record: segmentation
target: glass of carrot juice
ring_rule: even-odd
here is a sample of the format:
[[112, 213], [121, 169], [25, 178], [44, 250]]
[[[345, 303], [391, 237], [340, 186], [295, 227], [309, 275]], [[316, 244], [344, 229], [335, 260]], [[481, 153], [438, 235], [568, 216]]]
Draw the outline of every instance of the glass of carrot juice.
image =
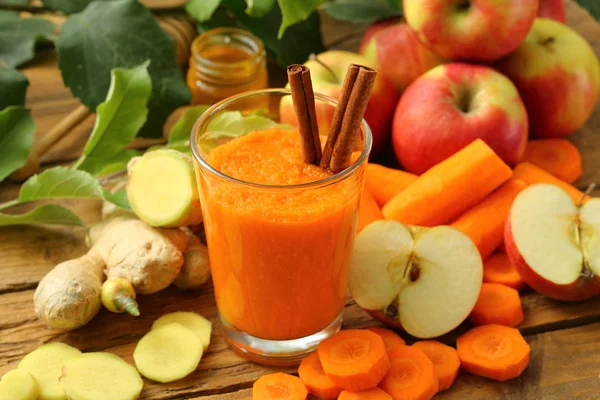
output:
[[[317, 165], [304, 163], [301, 154], [301, 142], [289, 89], [268, 89], [243, 93], [219, 102], [206, 111], [197, 122], [192, 133], [191, 142], [204, 217], [204, 221], [216, 301], [225, 337], [234, 350], [253, 361], [267, 364], [288, 365], [296, 363], [325, 339], [340, 329], [348, 282], [350, 258], [356, 232], [359, 201], [364, 182], [364, 173], [372, 142], [370, 128], [363, 119], [350, 166], [335, 175]], [[335, 100], [315, 93], [318, 128], [324, 146], [336, 104]]]

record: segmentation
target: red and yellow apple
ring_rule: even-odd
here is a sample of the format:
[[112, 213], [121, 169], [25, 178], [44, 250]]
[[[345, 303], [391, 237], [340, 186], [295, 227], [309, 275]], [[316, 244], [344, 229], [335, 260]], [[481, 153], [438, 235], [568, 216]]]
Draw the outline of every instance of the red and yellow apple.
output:
[[477, 300], [482, 283], [483, 270], [482, 261], [476, 246], [467, 235], [449, 226], [440, 226], [432, 228], [412, 227], [390, 220], [382, 220], [371, 223], [356, 236], [352, 257], [349, 286], [350, 291], [357, 304], [375, 317], [395, 328], [401, 329], [418, 338], [431, 338], [445, 334], [460, 325], [470, 314]]
[[492, 61], [507, 55], [515, 50], [526, 36], [533, 23], [538, 11], [538, 0], [403, 0], [404, 14], [408, 24], [416, 33], [421, 42], [444, 59], [455, 60]]
[[[308, 60], [304, 65], [310, 68], [313, 89], [314, 93], [325, 95], [337, 100], [340, 95], [345, 75], [350, 64], [359, 64], [374, 68], [373, 64], [362, 55], [345, 51], [332, 50], [319, 54], [316, 60]], [[390, 81], [378, 72], [364, 117], [372, 131], [373, 138], [372, 155], [377, 155], [389, 141], [391, 122], [398, 99], [399, 94]], [[316, 100], [316, 110], [319, 127], [319, 133], [323, 136], [327, 136], [329, 124], [333, 116], [334, 108]], [[296, 125], [297, 121], [290, 96], [281, 100], [280, 109], [280, 116], [281, 122]]]
[[540, 293], [557, 300], [576, 301], [583, 300], [600, 294], [600, 198], [589, 199], [584, 205], [576, 204], [568, 193], [555, 185], [545, 184], [535, 184], [522, 191], [515, 200], [511, 208], [505, 231], [505, 246], [509, 257], [527, 284]]
[[392, 142], [397, 159], [407, 171], [420, 174], [449, 157], [477, 139], [483, 139], [509, 166], [519, 162], [525, 150], [528, 134], [528, 120], [525, 108], [515, 87], [508, 78], [488, 67], [459, 63], [451, 63], [435, 67], [411, 84], [401, 97], [395, 112], [392, 128]]
[[516, 51], [498, 62], [497, 67], [514, 82], [520, 93], [529, 114], [532, 137], [553, 138], [564, 137], [581, 127], [592, 114], [600, 93], [600, 65], [598, 59], [591, 46], [575, 31], [563, 24], [550, 19], [538, 18], [526, 39]]
[[564, 0], [539, 0], [539, 8], [538, 15], [539, 17], [550, 18], [560, 22], [565, 23], [566, 21], [566, 10]]
[[443, 60], [420, 43], [416, 36], [402, 18], [393, 18], [377, 22], [370, 26], [366, 32], [361, 42], [359, 51], [376, 66], [377, 70], [392, 81], [399, 92], [403, 91], [411, 83], [428, 70], [440, 64]]

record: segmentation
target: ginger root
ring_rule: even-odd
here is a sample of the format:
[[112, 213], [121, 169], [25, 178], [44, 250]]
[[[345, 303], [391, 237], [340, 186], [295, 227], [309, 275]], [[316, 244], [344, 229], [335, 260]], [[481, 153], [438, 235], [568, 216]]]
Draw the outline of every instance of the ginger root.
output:
[[17, 369], [15, 369], [5, 374], [0, 381], [0, 400], [37, 400], [40, 392], [38, 383], [35, 379], [29, 372]]
[[130, 282], [122, 278], [114, 278], [106, 280], [102, 286], [101, 298], [102, 304], [110, 311], [116, 313], [121, 313], [126, 312], [131, 315], [136, 316], [140, 315], [139, 309], [136, 300], [136, 294]]
[[175, 279], [173, 283], [177, 287], [185, 289], [199, 289], [210, 280], [211, 273], [207, 246], [203, 244], [197, 236], [189, 230], [186, 230], [187, 236], [187, 246], [183, 254], [184, 258], [184, 262], [179, 274]]

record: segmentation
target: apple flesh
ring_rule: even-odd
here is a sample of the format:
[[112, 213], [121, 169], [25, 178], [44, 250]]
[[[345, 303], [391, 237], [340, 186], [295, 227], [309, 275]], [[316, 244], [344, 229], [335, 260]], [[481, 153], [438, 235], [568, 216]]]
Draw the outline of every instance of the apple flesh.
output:
[[416, 33], [421, 42], [436, 54], [446, 59], [453, 60], [492, 61], [500, 58], [515, 50], [526, 36], [533, 23], [538, 11], [538, 0], [403, 0], [404, 14], [408, 24]]
[[558, 138], [566, 136], [582, 126], [590, 116], [595, 108], [600, 92], [600, 64], [594, 51], [584, 38], [564, 24], [545, 18], [538, 18], [526, 39], [516, 51], [499, 62], [497, 68], [514, 82], [520, 93], [529, 114], [532, 136], [543, 138]]
[[367, 226], [356, 238], [352, 257], [349, 288], [356, 303], [372, 315], [395, 328], [401, 328], [417, 338], [431, 338], [445, 334], [460, 325], [470, 314], [477, 300], [482, 282], [483, 271], [481, 258], [476, 246], [465, 234], [446, 225], [432, 228], [410, 227], [395, 221], [384, 220], [375, 222]]
[[398, 160], [407, 171], [420, 174], [449, 157], [477, 139], [483, 139], [508, 165], [514, 165], [520, 161], [526, 147], [529, 128], [526, 110], [517, 90], [509, 79], [488, 67], [459, 63], [452, 63], [438, 66], [428, 72], [411, 84], [401, 97], [396, 109], [392, 126], [392, 140], [394, 151]]
[[535, 184], [522, 191], [515, 200], [511, 208], [505, 231], [505, 244], [508, 256], [528, 285], [543, 295], [559, 300], [572, 301], [583, 300], [600, 294], [600, 210], [600, 199], [591, 199], [582, 205], [574, 203], [571, 197], [562, 189], [554, 185], [544, 184]]
[[562, 23], [566, 23], [566, 10], [564, 0], [539, 0], [539, 7], [538, 16], [540, 17], [553, 19]]

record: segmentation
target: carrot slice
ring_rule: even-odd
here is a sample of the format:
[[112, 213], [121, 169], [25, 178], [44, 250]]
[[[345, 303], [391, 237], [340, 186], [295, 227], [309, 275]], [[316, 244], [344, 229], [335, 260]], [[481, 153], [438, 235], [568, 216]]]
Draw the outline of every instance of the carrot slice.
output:
[[568, 183], [573, 183], [582, 176], [582, 157], [577, 147], [567, 140], [563, 139], [541, 139], [539, 140], [532, 140], [528, 142], [523, 158], [523, 160], [538, 166], [556, 177]]
[[383, 219], [383, 215], [378, 205], [370, 192], [365, 188], [363, 190], [360, 202], [358, 217], [357, 233], [372, 222]]
[[483, 275], [483, 280], [484, 282], [501, 284], [518, 290], [522, 289], [525, 285], [524, 281], [517, 269], [511, 262], [506, 253], [496, 253], [485, 259], [483, 266], [484, 270]]
[[379, 388], [375, 388], [364, 391], [358, 392], [342, 391], [337, 400], [393, 400], [391, 396]]
[[337, 399], [343, 389], [337, 387], [330, 377], [328, 377], [324, 371], [317, 351], [314, 351], [301, 361], [298, 371], [299, 375], [310, 393], [322, 399]]
[[479, 325], [496, 324], [513, 327], [521, 323], [524, 319], [522, 304], [517, 290], [497, 283], [483, 283], [481, 287], [479, 297], [470, 316], [471, 322], [475, 325]]
[[553, 184], [562, 188], [569, 194], [575, 203], [579, 203], [585, 194], [573, 186], [549, 173], [537, 166], [528, 162], [521, 162], [513, 169], [513, 178], [522, 180], [529, 185], [537, 183], [544, 183]]
[[391, 365], [390, 371], [383, 379], [379, 386], [394, 399], [411, 400], [427, 400], [432, 398], [438, 391], [438, 381], [432, 361], [418, 348], [410, 346], [399, 346], [392, 349], [389, 353]]
[[469, 210], [456, 220], [451, 225], [469, 236], [479, 249], [482, 259], [486, 258], [498, 247], [502, 244], [504, 235], [504, 229], [513, 201], [520, 192], [527, 187], [526, 183], [520, 180], [514, 179], [510, 179], [499, 188], [480, 203]]
[[253, 383], [252, 400], [304, 400], [307, 398], [308, 392], [303, 382], [298, 377], [283, 373], [274, 373], [263, 376]]
[[448, 389], [453, 384], [457, 377], [460, 367], [460, 360], [457, 352], [454, 348], [434, 340], [428, 340], [424, 341], [418, 341], [411, 346], [419, 349], [432, 361], [438, 380], [438, 390], [441, 391]]
[[419, 176], [402, 170], [389, 168], [378, 164], [370, 163], [366, 167], [365, 186], [373, 196], [380, 207], [383, 207], [389, 200], [412, 184]]
[[318, 347], [318, 353], [324, 370], [337, 386], [350, 391], [361, 391], [376, 387], [389, 370], [390, 364], [383, 340], [379, 335], [367, 330], [343, 330], [321, 342]]
[[414, 183], [387, 202], [383, 209], [383, 213], [386, 219], [393, 219], [406, 224], [420, 226], [433, 226], [446, 224], [454, 220], [466, 211], [483, 200], [489, 194], [511, 177], [511, 170], [493, 151], [483, 140], [477, 139], [466, 147], [422, 174]]
[[379, 335], [383, 339], [386, 350], [388, 351], [397, 346], [401, 345], [405, 345], [405, 341], [398, 335], [393, 331], [389, 329], [382, 328], [376, 327], [372, 327], [367, 329]]
[[530, 347], [517, 329], [499, 325], [494, 324], [476, 327], [459, 337], [457, 341], [457, 351], [463, 368], [472, 374], [500, 381], [505, 381], [519, 376], [528, 366], [530, 355]]

